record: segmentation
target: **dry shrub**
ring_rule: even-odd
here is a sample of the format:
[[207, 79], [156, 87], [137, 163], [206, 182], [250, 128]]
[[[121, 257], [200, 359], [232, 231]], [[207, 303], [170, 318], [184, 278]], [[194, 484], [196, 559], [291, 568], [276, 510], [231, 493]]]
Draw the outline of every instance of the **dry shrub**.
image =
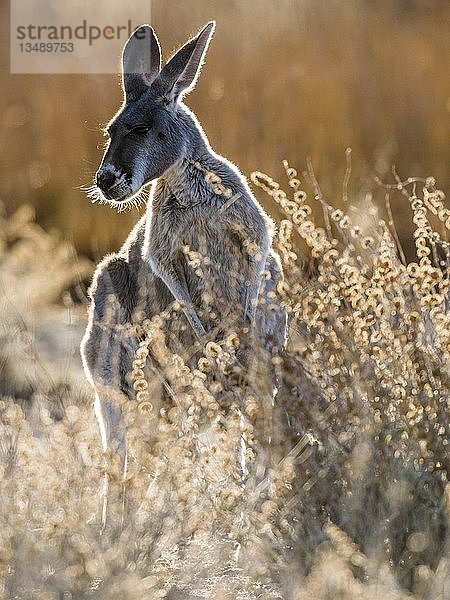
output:
[[[286, 164], [290, 195], [268, 176], [255, 172], [252, 182], [263, 188], [285, 213], [275, 240], [287, 277], [273, 295], [289, 312], [289, 339], [285, 352], [269, 356], [256, 347], [245, 373], [236, 358], [235, 335], [212, 340], [194, 357], [176, 351], [167, 343], [168, 325], [176, 316], [178, 306], [141, 324], [141, 341], [133, 369], [137, 392], [147, 392], [149, 363], [165, 382], [166, 398], [163, 403], [148, 392], [131, 401], [118, 394], [127, 429], [128, 472], [122, 480], [118, 455], [102, 452], [90, 394], [77, 382], [79, 363], [74, 360], [71, 378], [38, 376], [24, 398], [14, 352], [4, 360], [9, 388], [0, 403], [1, 495], [0, 564], [2, 595], [7, 598], [294, 598], [300, 600], [335, 598], [445, 598], [449, 587], [448, 554], [449, 499], [448, 472], [449, 331], [448, 288], [449, 247], [444, 236], [449, 227], [449, 212], [433, 179], [398, 181], [386, 191], [402, 193], [410, 202], [415, 228], [416, 262], [403, 262], [391, 223], [380, 220], [371, 206], [358, 219], [328, 205], [310, 171], [313, 194], [324, 210], [324, 228], [311, 219], [311, 210], [296, 171]], [[29, 239], [25, 232], [36, 227], [25, 220], [18, 229], [19, 246], [3, 243], [0, 276], [7, 275], [17, 312], [40, 321], [51, 310], [52, 319], [45, 320], [48, 337], [62, 335], [50, 303], [77, 277], [77, 270], [54, 239], [40, 231]], [[296, 252], [300, 237], [311, 250], [313, 268], [308, 271]], [[27, 289], [40, 289], [43, 294], [37, 308], [21, 301]], [[261, 373], [275, 371], [278, 389], [275, 403]], [[42, 278], [42, 262], [53, 265], [51, 287]], [[8, 313], [1, 313], [3, 330], [12, 332]], [[15, 221], [1, 221], [2, 240]], [[36, 234], [39, 238], [40, 258], [32, 260]], [[194, 269], [201, 267], [201, 257], [191, 254]], [[33, 273], [42, 285], [33, 287]]]

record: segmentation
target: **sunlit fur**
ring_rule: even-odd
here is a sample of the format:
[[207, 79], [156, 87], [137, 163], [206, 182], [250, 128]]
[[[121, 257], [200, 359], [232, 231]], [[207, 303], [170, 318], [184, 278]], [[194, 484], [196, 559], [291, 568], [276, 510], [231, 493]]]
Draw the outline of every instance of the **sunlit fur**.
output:
[[[160, 72], [158, 59], [151, 61], [145, 51], [160, 52], [152, 29], [145, 25], [139, 31], [145, 34], [142, 45], [133, 35], [124, 47], [123, 67], [144, 69], [142, 74], [123, 72], [125, 102], [107, 126], [109, 141], [96, 179], [106, 188], [102, 192], [95, 186], [88, 191], [92, 200], [110, 204], [120, 211], [142, 201], [143, 187], [151, 183], [146, 216], [139, 221], [119, 253], [108, 256], [98, 265], [91, 289], [92, 301], [89, 322], [81, 347], [86, 373], [103, 408], [102, 428], [108, 440], [126, 460], [125, 433], [117, 404], [117, 395], [124, 394], [132, 401], [141, 400], [144, 390], [151, 389], [151, 402], [163, 409], [172, 401], [167, 383], [151, 370], [137, 382], [132, 380], [133, 366], [141, 339], [142, 323], [168, 311], [177, 302], [182, 312], [171, 322], [171, 348], [181, 354], [190, 354], [189, 365], [194, 364], [202, 344], [232, 332], [241, 340], [235, 350], [237, 365], [246, 366], [249, 377], [258, 376], [270, 404], [276, 390], [276, 376], [270, 360], [284, 348], [287, 314], [272, 295], [283, 277], [280, 260], [271, 247], [273, 223], [254, 197], [245, 179], [234, 165], [213, 151], [196, 117], [181, 101], [181, 96], [195, 84], [213, 29], [212, 22], [180, 49]], [[250, 361], [251, 349], [256, 345], [264, 349], [268, 365], [255, 371]], [[204, 262], [202, 269], [191, 269], [186, 259], [186, 250], [197, 252]], [[216, 190], [212, 177], [235, 199], [230, 203]]]

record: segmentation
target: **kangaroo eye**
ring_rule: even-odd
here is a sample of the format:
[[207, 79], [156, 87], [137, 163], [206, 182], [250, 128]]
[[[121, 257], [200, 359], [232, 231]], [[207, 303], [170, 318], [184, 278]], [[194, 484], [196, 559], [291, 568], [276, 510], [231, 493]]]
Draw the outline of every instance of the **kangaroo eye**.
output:
[[151, 127], [149, 126], [143, 125], [139, 125], [134, 127], [129, 131], [132, 133], [138, 135], [143, 135], [147, 134], [150, 131]]

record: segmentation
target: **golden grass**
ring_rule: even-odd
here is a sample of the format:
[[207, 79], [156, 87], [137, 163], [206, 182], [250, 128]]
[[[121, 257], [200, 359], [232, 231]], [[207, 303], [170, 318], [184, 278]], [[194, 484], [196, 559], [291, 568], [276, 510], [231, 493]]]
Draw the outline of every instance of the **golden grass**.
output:
[[[123, 482], [117, 455], [103, 454], [92, 406], [92, 393], [83, 376], [77, 348], [87, 319], [83, 283], [93, 271], [81, 252], [97, 258], [121, 245], [137, 215], [115, 215], [106, 207], [91, 206], [79, 186], [90, 181], [102, 156], [100, 128], [122, 101], [117, 78], [106, 76], [4, 76], [0, 84], [0, 196], [3, 202], [0, 217], [0, 596], [6, 598], [136, 598], [241, 598], [445, 600], [449, 592], [449, 351], [449, 209], [431, 174], [447, 189], [449, 156], [448, 2], [311, 0], [241, 2], [153, 0], [151, 18], [165, 49], [177, 46], [212, 17], [219, 23], [198, 88], [187, 100], [204, 125], [213, 146], [247, 172], [263, 169], [251, 175], [267, 209], [278, 218], [276, 244], [287, 278], [275, 294], [289, 312], [289, 341], [284, 355], [270, 357], [280, 385], [274, 406], [262, 373], [270, 369], [255, 347], [250, 378], [236, 362], [236, 335], [210, 341], [192, 363], [167, 347], [166, 319], [176, 317], [177, 308], [144, 324], [146, 335], [135, 360], [136, 404], [119, 395], [127, 424], [129, 473]], [[173, 400], [166, 404], [151, 396], [145, 368], [150, 344], [153, 359], [169, 385]], [[313, 157], [302, 174], [285, 163], [286, 191], [276, 182], [283, 176], [282, 157]], [[193, 248], [185, 248], [187, 262], [201, 277], [203, 257]], [[107, 524], [101, 529], [105, 473], [109, 476]], [[8, 44], [8, 7], [1, 7], [2, 44]], [[416, 172], [420, 177], [403, 180], [389, 174], [394, 161], [399, 173]], [[4, 45], [0, 60], [6, 74], [8, 54]], [[63, 242], [55, 227], [75, 243]]]
[[[345, 166], [344, 149], [353, 148], [353, 183], [348, 193], [354, 198], [372, 190], [372, 174], [386, 175], [394, 162], [401, 174], [413, 172], [425, 177], [433, 173], [448, 190], [450, 81], [448, 77], [449, 31], [450, 3], [441, 0], [356, 2], [344, 0], [296, 0], [241, 2], [152, 0], [152, 21], [161, 39], [165, 56], [212, 17], [219, 23], [197, 88], [189, 97], [187, 102], [199, 117], [215, 149], [235, 162], [246, 173], [259, 168], [281, 177], [280, 160], [286, 156], [296, 157], [301, 165], [310, 155], [325, 191], [332, 193], [340, 184]], [[8, 17], [6, 3], [1, 10], [3, 76], [0, 96], [2, 155], [0, 163], [0, 196], [10, 213], [24, 201], [36, 207], [39, 222], [50, 228], [56, 226], [74, 240], [79, 251], [98, 259], [106, 252], [118, 248], [136, 219], [136, 214], [116, 216], [105, 207], [91, 206], [79, 186], [90, 183], [101, 159], [103, 139], [99, 130], [122, 102], [118, 76], [8, 76]], [[393, 205], [401, 237], [408, 240], [410, 231], [403, 232], [403, 205]]]
[[[144, 324], [151, 335], [152, 357], [170, 386], [173, 401], [156, 411], [146, 396], [139, 404], [121, 398], [127, 428], [129, 469], [126, 481], [121, 481], [117, 456], [102, 454], [90, 393], [81, 383], [76, 359], [68, 373], [49, 375], [45, 364], [31, 386], [23, 381], [40, 352], [29, 322], [40, 323], [51, 310], [53, 324], [47, 326], [47, 336], [60, 336], [57, 289], [26, 306], [20, 300], [31, 293], [36, 277], [47, 290], [36, 258], [36, 246], [60, 277], [59, 289], [73, 320], [78, 311], [62, 290], [82, 276], [78, 262], [67, 277], [67, 256], [59, 243], [23, 216], [0, 221], [2, 245], [0, 276], [9, 278], [9, 299], [2, 314], [2, 399], [0, 403], [1, 494], [0, 569], [3, 597], [74, 598], [212, 598], [379, 599], [445, 599], [449, 583], [448, 557], [449, 499], [448, 471], [449, 335], [449, 250], [445, 235], [450, 225], [444, 197], [432, 178], [392, 182], [385, 191], [406, 197], [412, 211], [416, 260], [403, 261], [391, 223], [382, 221], [372, 205], [345, 212], [332, 206], [308, 169], [313, 200], [324, 208], [323, 226], [314, 216], [297, 172], [285, 162], [289, 192], [262, 172], [252, 174], [252, 182], [267, 192], [283, 213], [276, 241], [287, 277], [276, 293], [290, 314], [287, 351], [271, 360], [280, 380], [275, 405], [260, 379], [242, 374], [234, 356], [235, 338], [209, 342], [195, 366], [189, 365], [166, 344], [165, 314]], [[297, 250], [297, 236], [309, 247], [315, 265], [313, 274], [307, 272]], [[101, 516], [104, 473], [109, 475], [107, 523], [102, 532]], [[267, 368], [255, 347], [251, 373]], [[142, 368], [148, 355], [144, 342], [136, 358]], [[191, 254], [192, 268], [198, 269], [202, 258]], [[266, 426], [268, 419], [273, 433], [269, 443]]]

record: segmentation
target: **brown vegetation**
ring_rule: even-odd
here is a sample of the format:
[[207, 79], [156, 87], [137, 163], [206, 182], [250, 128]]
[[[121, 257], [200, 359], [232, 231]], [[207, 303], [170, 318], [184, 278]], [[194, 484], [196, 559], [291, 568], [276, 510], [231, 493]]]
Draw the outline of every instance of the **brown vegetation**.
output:
[[[345, 168], [345, 148], [353, 148], [353, 175], [350, 197], [360, 197], [373, 188], [373, 173], [384, 175], [394, 162], [401, 174], [435, 175], [445, 190], [448, 186], [450, 82], [448, 72], [450, 4], [444, 1], [387, 0], [351, 2], [344, 0], [242, 1], [152, 0], [152, 21], [165, 48], [174, 48], [210, 19], [217, 19], [218, 26], [199, 85], [187, 100], [201, 120], [215, 149], [238, 164], [245, 174], [259, 168], [279, 176], [281, 160], [289, 155], [302, 165], [310, 155], [325, 191], [331, 192], [340, 186]], [[2, 5], [2, 70], [0, 105], [1, 123], [0, 196], [9, 212], [26, 201], [36, 206], [39, 223], [62, 229], [81, 251], [99, 259], [106, 250], [118, 249], [137, 217], [136, 213], [118, 216], [105, 207], [91, 206], [79, 186], [90, 182], [100, 160], [103, 140], [99, 129], [121, 102], [121, 91], [116, 76], [38, 76], [8, 75], [8, 17], [6, 4]], [[392, 207], [396, 215], [402, 215], [404, 203]]]
[[[96, 258], [121, 244], [138, 215], [116, 215], [107, 206], [92, 206], [78, 186], [90, 182], [101, 155], [99, 127], [121, 102], [118, 79], [110, 76], [4, 76], [0, 84], [0, 455], [0, 596], [8, 599], [233, 598], [445, 600], [449, 595], [449, 352], [449, 245], [450, 212], [431, 174], [447, 189], [449, 155], [448, 1], [243, 1], [153, 0], [153, 23], [166, 47], [174, 46], [213, 17], [219, 24], [201, 79], [188, 101], [205, 126], [213, 146], [248, 173], [257, 169], [274, 174], [253, 173], [251, 183], [278, 224], [276, 244], [287, 277], [276, 293], [289, 312], [289, 341], [284, 355], [271, 357], [280, 384], [275, 404], [260, 380], [241, 374], [233, 350], [238, 341], [225, 337], [207, 345], [195, 369], [165, 345], [165, 315], [145, 324], [153, 356], [170, 387], [173, 402], [161, 407], [144, 393], [139, 404], [122, 399], [128, 435], [128, 477], [121, 480], [117, 455], [102, 453], [91, 390], [83, 376], [78, 347], [86, 322], [85, 286], [94, 266], [82, 254]], [[148, 361], [148, 337], [137, 352], [134, 377], [137, 389], [147, 389], [140, 365]], [[302, 174], [285, 163], [288, 183], [280, 186], [285, 156], [306, 167]], [[109, 477], [106, 527], [101, 526], [105, 474]], [[2, 44], [7, 44], [8, 10], [1, 5]], [[401, 181], [390, 169], [395, 161], [398, 172], [421, 176]], [[3, 71], [8, 72], [6, 45], [1, 55]], [[349, 171], [349, 145], [353, 150], [352, 178]], [[256, 363], [254, 372], [267, 371], [267, 364]], [[193, 269], [203, 257], [192, 256]]]
[[[310, 171], [313, 192], [325, 211], [325, 227], [318, 226], [295, 170], [286, 164], [290, 194], [263, 173], [255, 173], [251, 179], [278, 203], [284, 215], [277, 239], [287, 278], [276, 292], [290, 314], [290, 335], [285, 354], [271, 358], [280, 382], [275, 404], [258, 378], [242, 377], [228, 338], [207, 344], [196, 368], [190, 368], [165, 345], [165, 315], [145, 324], [152, 338], [152, 357], [171, 388], [172, 402], [156, 412], [148, 399], [138, 403], [122, 399], [128, 438], [128, 475], [123, 482], [115, 453], [102, 454], [90, 396], [79, 377], [79, 359], [75, 355], [66, 373], [54, 369], [63, 335], [57, 291], [82, 278], [84, 267], [61, 244], [34, 226], [24, 213], [1, 222], [2, 248], [0, 275], [11, 282], [2, 297], [2, 380], [10, 383], [0, 402], [1, 498], [0, 568], [3, 597], [74, 598], [242, 598], [347, 599], [376, 598], [444, 600], [449, 583], [448, 556], [449, 505], [448, 462], [449, 421], [449, 246], [443, 236], [450, 226], [445, 200], [432, 179], [396, 182], [385, 190], [403, 195], [412, 208], [416, 261], [407, 263], [399, 256], [393, 224], [378, 219], [375, 207], [365, 206], [367, 218], [360, 222], [327, 203]], [[37, 248], [56, 276], [51, 293], [24, 306], [22, 298], [35, 298], [32, 283], [41, 279]], [[293, 247], [294, 236], [302, 237], [315, 258], [316, 277], [308, 278]], [[62, 296], [78, 333], [83, 326], [67, 294]], [[109, 478], [106, 527], [101, 527], [105, 472]], [[144, 364], [148, 354], [145, 340], [137, 353], [137, 362]], [[42, 352], [44, 338], [53, 339], [54, 355]], [[271, 442], [262, 421], [272, 421]]]

